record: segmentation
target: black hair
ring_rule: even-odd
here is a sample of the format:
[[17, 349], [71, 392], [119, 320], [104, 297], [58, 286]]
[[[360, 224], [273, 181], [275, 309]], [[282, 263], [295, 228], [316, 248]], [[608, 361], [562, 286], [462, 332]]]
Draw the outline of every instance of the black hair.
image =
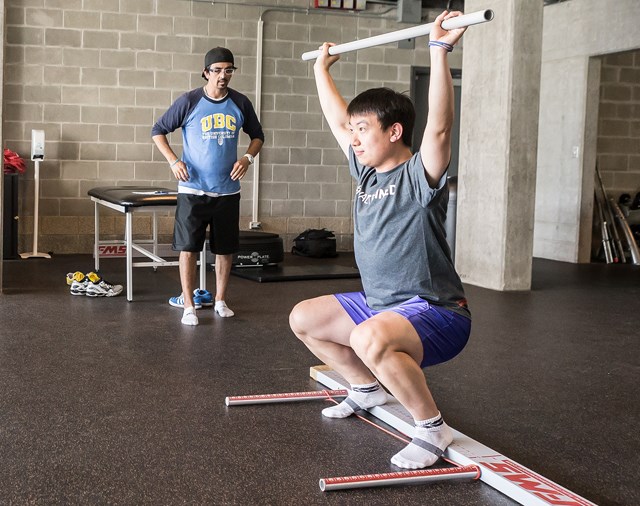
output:
[[408, 96], [386, 87], [375, 88], [364, 91], [354, 98], [348, 105], [347, 112], [348, 116], [355, 116], [367, 114], [375, 114], [383, 130], [386, 130], [395, 123], [400, 123], [403, 128], [402, 141], [406, 146], [411, 147], [415, 120], [415, 110], [413, 104]]

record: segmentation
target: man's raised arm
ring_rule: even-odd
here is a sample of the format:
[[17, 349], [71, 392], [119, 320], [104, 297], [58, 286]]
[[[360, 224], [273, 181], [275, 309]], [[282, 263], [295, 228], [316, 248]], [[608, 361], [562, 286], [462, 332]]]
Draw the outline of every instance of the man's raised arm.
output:
[[347, 104], [343, 97], [341, 96], [329, 71], [331, 65], [339, 59], [339, 56], [333, 56], [328, 54], [328, 48], [334, 44], [328, 43], [324, 43], [321, 49], [321, 53], [314, 65], [314, 72], [318, 95], [323, 113], [332, 132], [343, 152], [347, 157], [350, 143], [350, 134], [348, 126]]
[[428, 101], [429, 112], [420, 150], [421, 157], [424, 165], [428, 182], [431, 187], [435, 187], [447, 168], [451, 157], [451, 133], [454, 117], [454, 96], [452, 80], [447, 58], [450, 51], [460, 38], [467, 28], [461, 28], [448, 31], [441, 28], [441, 23], [446, 19], [460, 15], [462, 12], [450, 12], [445, 11], [435, 19], [433, 30], [430, 33], [430, 58], [431, 62]]

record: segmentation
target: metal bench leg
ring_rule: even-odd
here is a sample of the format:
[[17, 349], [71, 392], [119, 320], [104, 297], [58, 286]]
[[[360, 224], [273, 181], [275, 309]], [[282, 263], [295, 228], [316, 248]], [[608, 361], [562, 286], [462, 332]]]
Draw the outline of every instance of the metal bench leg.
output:
[[132, 212], [125, 212], [125, 231], [126, 253], [126, 271], [127, 293], [127, 300], [132, 302], [132, 273], [133, 269], [132, 262]]
[[99, 228], [99, 204], [96, 202], [94, 202], [95, 211], [94, 212], [94, 221], [95, 219], [94, 228], [94, 267], [95, 272], [99, 272], [99, 264], [100, 260], [99, 255], [100, 250], [99, 245], [99, 239], [100, 235]]
[[200, 288], [204, 290], [206, 289], [206, 254], [207, 244], [206, 240], [202, 250], [200, 253]]
[[[152, 248], [153, 254], [157, 256], [158, 254], [158, 231], [157, 218], [157, 214], [154, 210], [152, 220], [152, 226], [153, 244]], [[153, 267], [154, 271], [157, 271], [157, 267]]]

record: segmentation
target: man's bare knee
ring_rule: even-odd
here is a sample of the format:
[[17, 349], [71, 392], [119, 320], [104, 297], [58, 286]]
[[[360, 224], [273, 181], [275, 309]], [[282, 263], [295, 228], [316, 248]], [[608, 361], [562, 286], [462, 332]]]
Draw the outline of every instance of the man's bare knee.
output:
[[382, 361], [389, 348], [388, 343], [379, 325], [371, 322], [357, 326], [351, 333], [350, 338], [350, 344], [352, 348], [361, 360], [369, 367], [373, 367]]
[[298, 303], [292, 310], [289, 316], [289, 321], [290, 327], [296, 336], [301, 340], [307, 333], [309, 325], [309, 305], [307, 300]]

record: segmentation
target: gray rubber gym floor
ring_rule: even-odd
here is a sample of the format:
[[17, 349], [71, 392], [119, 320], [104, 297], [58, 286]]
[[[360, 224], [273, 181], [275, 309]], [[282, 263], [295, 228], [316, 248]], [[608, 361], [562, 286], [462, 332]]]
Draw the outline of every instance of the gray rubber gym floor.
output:
[[[315, 390], [320, 388], [309, 376], [309, 367], [320, 364], [293, 336], [288, 327], [288, 313], [296, 301], [321, 294], [359, 289], [359, 279], [258, 283], [232, 276], [228, 302], [238, 316], [223, 321], [210, 310], [199, 310], [200, 326], [192, 328], [180, 325], [181, 310], [169, 306], [166, 298], [179, 292], [177, 268], [134, 269], [134, 302], [123, 297], [97, 299], [70, 296], [64, 278], [68, 271], [93, 269], [90, 256], [56, 256], [51, 260], [5, 261], [5, 292], [0, 297], [0, 504], [38, 504], [395, 505], [510, 505], [514, 502], [479, 481], [320, 492], [318, 478], [395, 471], [388, 458], [404, 444], [358, 419], [328, 420], [319, 415], [326, 401], [226, 408], [224, 400], [227, 395]], [[640, 350], [640, 269], [629, 265], [576, 265], [535, 259], [532, 292], [504, 293], [467, 286], [474, 319], [471, 341], [462, 354], [449, 363], [427, 370], [432, 391], [450, 426], [595, 503], [605, 505], [640, 505], [640, 487], [638, 483]], [[102, 273], [111, 282], [124, 283], [124, 261], [104, 261]], [[351, 256], [343, 254], [335, 262], [351, 265]], [[287, 256], [285, 263], [299, 263], [303, 260]]]

